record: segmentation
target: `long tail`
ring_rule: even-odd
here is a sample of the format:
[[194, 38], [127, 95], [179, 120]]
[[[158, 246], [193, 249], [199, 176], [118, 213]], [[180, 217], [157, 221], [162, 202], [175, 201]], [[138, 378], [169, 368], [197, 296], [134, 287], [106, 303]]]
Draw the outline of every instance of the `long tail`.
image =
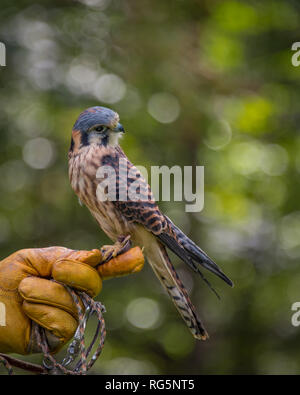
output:
[[204, 340], [208, 338], [208, 335], [203, 325], [197, 315], [194, 307], [190, 299], [184, 286], [178, 276], [169, 258], [165, 248], [150, 232], [146, 231], [142, 232], [139, 232], [138, 239], [139, 237], [139, 244], [145, 246], [145, 254], [147, 259], [156, 275], [169, 295], [186, 324], [195, 338]]
[[199, 269], [200, 265], [206, 269], [210, 271], [225, 281], [228, 285], [233, 286], [233, 282], [228, 278], [214, 261], [199, 247], [182, 232], [169, 218], [165, 216], [168, 222], [168, 229], [164, 232], [158, 235], [159, 240], [168, 247], [179, 257], [186, 263], [196, 272], [200, 273], [203, 279], [203, 276]]

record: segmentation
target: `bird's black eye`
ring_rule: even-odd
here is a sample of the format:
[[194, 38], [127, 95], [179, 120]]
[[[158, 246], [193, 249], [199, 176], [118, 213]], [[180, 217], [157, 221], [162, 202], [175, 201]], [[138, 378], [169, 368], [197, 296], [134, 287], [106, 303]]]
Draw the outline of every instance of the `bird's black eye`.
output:
[[103, 132], [105, 129], [105, 127], [103, 126], [97, 126], [95, 129], [95, 131], [99, 132]]

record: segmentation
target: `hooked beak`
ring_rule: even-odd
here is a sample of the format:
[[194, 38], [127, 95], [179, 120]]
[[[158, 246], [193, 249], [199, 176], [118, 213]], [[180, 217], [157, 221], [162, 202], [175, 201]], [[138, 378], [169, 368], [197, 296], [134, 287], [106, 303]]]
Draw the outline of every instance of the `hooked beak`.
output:
[[121, 123], [118, 123], [117, 127], [112, 130], [119, 133], [125, 133], [125, 130]]

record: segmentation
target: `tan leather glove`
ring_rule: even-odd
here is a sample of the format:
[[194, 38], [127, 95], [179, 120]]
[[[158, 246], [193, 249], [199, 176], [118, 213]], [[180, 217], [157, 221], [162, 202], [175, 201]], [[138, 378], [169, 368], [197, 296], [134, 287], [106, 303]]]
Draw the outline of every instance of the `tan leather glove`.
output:
[[140, 271], [145, 263], [141, 250], [136, 247], [104, 264], [94, 268], [100, 263], [102, 258], [100, 250], [84, 251], [76, 251], [61, 247], [50, 247], [41, 249], [27, 249], [16, 252], [0, 262], [0, 352], [26, 354], [33, 352], [39, 352], [32, 329], [32, 320], [45, 328], [49, 344], [52, 351], [57, 352], [74, 334], [78, 324], [76, 307], [71, 297], [63, 285], [49, 280], [52, 279], [70, 286], [78, 290], [84, 291], [94, 298], [102, 289], [102, 278], [109, 278]]

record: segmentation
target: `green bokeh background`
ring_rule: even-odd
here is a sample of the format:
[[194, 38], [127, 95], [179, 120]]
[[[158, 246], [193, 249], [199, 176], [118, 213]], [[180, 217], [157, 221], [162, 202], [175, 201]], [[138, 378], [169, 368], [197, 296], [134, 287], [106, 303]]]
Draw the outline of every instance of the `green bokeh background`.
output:
[[[61, 245], [76, 249], [91, 249], [108, 242], [86, 208], [80, 207], [69, 185], [67, 170], [67, 154], [72, 126], [79, 113], [88, 106], [103, 105], [116, 109], [127, 132], [122, 145], [129, 158], [137, 165], [201, 165], [205, 166], [205, 206], [201, 213], [185, 213], [184, 202], [160, 202], [162, 210], [213, 258], [236, 283], [232, 290], [218, 279], [208, 276], [223, 298], [219, 302], [201, 280], [175, 258], [174, 263], [212, 337], [206, 342], [195, 342], [148, 266], [140, 274], [105, 282], [100, 299], [107, 307], [106, 321], [108, 330], [106, 347], [91, 373], [128, 374], [275, 374], [298, 373], [300, 369], [300, 329], [291, 325], [292, 304], [300, 300], [300, 247], [299, 174], [300, 170], [299, 101], [300, 67], [293, 67], [291, 45], [299, 39], [299, 2], [292, 0], [271, 1], [113, 0], [50, 1], [2, 0], [0, 10], [0, 41], [6, 44], [8, 66], [0, 68], [0, 248], [2, 258], [19, 248]], [[40, 356], [31, 356], [30, 361], [40, 362]]]

